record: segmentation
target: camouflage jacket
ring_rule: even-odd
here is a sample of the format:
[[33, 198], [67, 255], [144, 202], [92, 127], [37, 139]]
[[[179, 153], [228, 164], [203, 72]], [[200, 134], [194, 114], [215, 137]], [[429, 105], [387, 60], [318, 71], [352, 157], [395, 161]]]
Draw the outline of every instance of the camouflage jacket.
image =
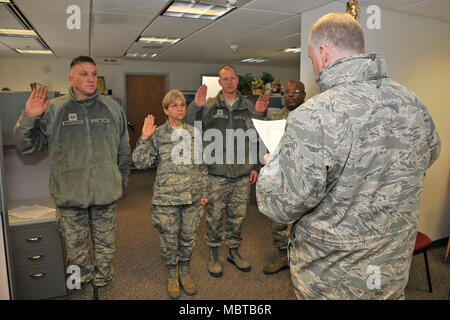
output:
[[192, 126], [183, 123], [183, 128], [174, 130], [167, 121], [156, 129], [154, 133], [150, 138], [146, 139], [139, 138], [135, 149], [132, 154], [132, 159], [137, 169], [145, 169], [156, 163], [157, 167], [157, 171], [153, 189], [153, 195], [152, 204], [157, 205], [180, 205], [191, 204], [197, 200], [208, 197], [208, 192], [207, 188], [208, 182], [207, 169], [205, 164], [202, 164], [202, 138], [200, 132]]
[[286, 106], [281, 109], [276, 111], [270, 112], [267, 115], [267, 120], [282, 120], [287, 119], [288, 116], [290, 112], [289, 108]]
[[[426, 171], [440, 154], [440, 140], [428, 111], [418, 98], [404, 87], [388, 78], [383, 57], [371, 54], [343, 58], [328, 66], [318, 75], [317, 80], [321, 92], [290, 113], [286, 126], [286, 131], [279, 144], [279, 152], [273, 155], [268, 165], [262, 169], [257, 184], [257, 199], [259, 210], [270, 218], [282, 223], [295, 223], [291, 234], [290, 255], [291, 270], [298, 298], [317, 299], [372, 299], [401, 298], [408, 280], [409, 268], [417, 230], [419, 205]], [[381, 278], [379, 289], [369, 285], [370, 270], [380, 270]]]
[[[237, 91], [237, 101], [233, 104], [232, 109], [228, 107], [220, 92], [204, 106], [200, 107], [196, 105], [194, 100], [188, 107], [184, 121], [189, 124], [193, 125], [195, 121], [201, 121], [205, 132], [209, 129], [218, 130], [222, 137], [223, 162], [208, 164], [208, 171], [210, 175], [223, 176], [230, 178], [237, 178], [248, 175], [251, 170], [259, 171], [260, 167], [257, 151], [258, 145], [258, 140], [256, 131], [253, 126], [252, 118], [263, 119], [264, 115], [255, 113], [253, 104]], [[237, 138], [234, 138], [234, 149], [228, 145], [229, 151], [227, 148], [227, 131], [231, 129], [235, 131], [242, 130], [247, 133], [254, 129], [255, 139], [245, 139], [244, 162], [239, 164], [237, 160], [241, 155], [237, 153], [241, 150], [238, 146], [239, 142]], [[232, 159], [232, 163], [227, 163], [227, 158], [231, 155]], [[205, 145], [205, 151], [209, 149], [209, 145]]]
[[70, 87], [69, 94], [51, 100], [45, 112], [40, 117], [29, 117], [24, 111], [17, 122], [13, 134], [15, 144], [20, 153], [25, 155], [40, 151], [48, 145], [50, 163], [49, 190], [57, 207], [69, 207], [86, 208], [92, 205], [99, 205], [110, 204], [119, 198], [128, 182], [131, 163], [131, 155], [125, 114], [123, 108], [112, 99], [108, 97], [98, 95], [98, 91], [92, 96], [86, 99], [78, 99]]

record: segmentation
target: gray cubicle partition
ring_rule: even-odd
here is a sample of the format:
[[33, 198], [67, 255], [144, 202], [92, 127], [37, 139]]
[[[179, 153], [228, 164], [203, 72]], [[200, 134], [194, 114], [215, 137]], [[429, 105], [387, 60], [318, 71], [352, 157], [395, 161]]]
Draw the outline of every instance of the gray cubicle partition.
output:
[[[9, 145], [13, 145], [12, 134], [13, 129], [21, 113], [25, 108], [26, 103], [32, 91], [2, 91], [0, 94], [0, 114], [2, 131], [3, 145], [5, 146]], [[60, 95], [58, 91], [53, 92], [47, 92], [47, 97], [50, 99], [57, 97]]]

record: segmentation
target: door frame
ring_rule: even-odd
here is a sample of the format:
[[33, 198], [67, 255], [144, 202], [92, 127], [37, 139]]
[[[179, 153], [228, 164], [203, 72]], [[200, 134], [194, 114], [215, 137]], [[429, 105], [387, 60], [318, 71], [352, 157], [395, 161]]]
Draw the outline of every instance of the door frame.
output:
[[164, 76], [165, 78], [165, 84], [166, 94], [169, 90], [169, 80], [170, 74], [168, 73], [153, 73], [143, 72], [124, 72], [123, 75], [123, 84], [124, 82], [123, 91], [123, 95], [124, 99], [122, 104], [124, 109], [125, 115], [127, 114], [127, 75], [131, 75], [150, 76]]

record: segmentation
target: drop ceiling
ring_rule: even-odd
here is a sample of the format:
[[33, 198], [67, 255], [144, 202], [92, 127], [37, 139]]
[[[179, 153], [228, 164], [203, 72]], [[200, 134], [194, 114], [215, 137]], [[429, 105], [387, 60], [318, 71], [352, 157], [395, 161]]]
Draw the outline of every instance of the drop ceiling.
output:
[[[153, 61], [220, 63], [238, 64], [240, 59], [251, 57], [269, 59], [264, 65], [298, 67], [299, 54], [281, 53], [282, 49], [300, 46], [301, 13], [332, 2], [331, 0], [237, 0], [233, 10], [216, 20], [207, 20], [167, 17], [160, 14], [173, 2], [165, 0], [11, 0], [37, 32], [43, 41], [54, 53], [54, 57], [69, 58], [79, 55], [90, 55], [94, 57], [116, 57], [125, 59], [126, 52], [159, 54], [155, 57], [146, 59]], [[385, 9], [409, 14], [450, 21], [450, 0], [359, 0], [360, 5], [376, 4]], [[0, 56], [30, 56], [18, 53], [12, 48], [29, 49], [44, 49], [42, 43], [35, 39], [28, 39], [0, 37]], [[6, 4], [0, 4], [0, 28], [25, 28], [11, 13]], [[154, 36], [182, 38], [180, 42], [170, 46], [140, 43], [135, 42], [141, 36]], [[66, 12], [67, 8], [73, 4], [80, 8], [80, 29], [69, 30], [65, 24], [71, 14]], [[205, 0], [200, 2], [226, 6], [226, 0]], [[232, 52], [230, 45], [239, 45], [237, 52]], [[339, 0], [345, 9], [346, 0]]]

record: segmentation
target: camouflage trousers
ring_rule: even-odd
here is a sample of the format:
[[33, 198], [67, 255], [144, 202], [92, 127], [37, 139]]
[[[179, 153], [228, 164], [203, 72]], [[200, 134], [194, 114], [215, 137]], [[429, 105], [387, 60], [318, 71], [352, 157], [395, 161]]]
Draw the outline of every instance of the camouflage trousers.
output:
[[[86, 283], [91, 281], [97, 286], [103, 286], [109, 284], [113, 278], [113, 268], [112, 263], [115, 251], [116, 208], [116, 202], [108, 205], [92, 206], [86, 209], [76, 208], [57, 208], [56, 213], [56, 219], [63, 237], [67, 255], [68, 265], [75, 265], [80, 267], [81, 275], [81, 283]], [[89, 234], [91, 234], [93, 249], [93, 256], [91, 258], [89, 242]]]
[[297, 232], [293, 228], [288, 249], [288, 255], [292, 281], [297, 299], [306, 300], [317, 300], [321, 299], [338, 300], [401, 300], [405, 298], [404, 290], [408, 282], [410, 266], [412, 258], [417, 229], [413, 227], [401, 231], [396, 234], [390, 234], [358, 241], [326, 241], [319, 237]]
[[152, 205], [152, 225], [158, 229], [160, 238], [161, 254], [164, 265], [176, 265], [180, 262], [186, 262], [190, 261], [193, 250], [197, 242], [197, 230], [203, 215], [203, 207], [199, 197], [193, 204], [185, 205], [171, 205], [173, 206]]
[[[240, 247], [242, 241], [241, 232], [241, 227], [246, 215], [246, 211], [250, 196], [250, 184], [248, 176], [240, 177], [235, 179], [224, 177], [209, 175], [209, 200], [207, 206], [206, 231], [206, 242], [208, 246], [214, 247], [219, 246], [225, 241], [225, 245], [229, 248], [236, 248]], [[226, 214], [225, 231], [222, 229], [223, 219]]]
[[272, 220], [271, 228], [271, 232], [274, 246], [278, 249], [283, 250], [283, 249], [287, 249], [289, 236], [291, 229], [292, 225], [290, 224], [284, 224], [273, 221]]

